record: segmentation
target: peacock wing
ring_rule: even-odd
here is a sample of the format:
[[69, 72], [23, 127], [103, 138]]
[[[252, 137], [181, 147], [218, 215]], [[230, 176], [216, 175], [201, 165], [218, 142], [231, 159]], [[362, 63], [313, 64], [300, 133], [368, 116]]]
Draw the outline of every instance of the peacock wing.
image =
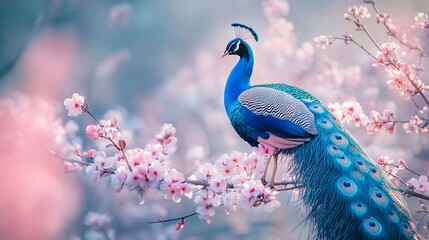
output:
[[240, 94], [238, 100], [242, 106], [242, 113], [246, 122], [247, 126], [251, 131], [252, 135], [251, 137], [259, 142], [278, 148], [283, 149], [291, 148], [310, 140], [311, 137], [318, 134], [313, 113], [308, 109], [304, 103], [285, 92], [273, 88], [265, 87], [253, 87]]

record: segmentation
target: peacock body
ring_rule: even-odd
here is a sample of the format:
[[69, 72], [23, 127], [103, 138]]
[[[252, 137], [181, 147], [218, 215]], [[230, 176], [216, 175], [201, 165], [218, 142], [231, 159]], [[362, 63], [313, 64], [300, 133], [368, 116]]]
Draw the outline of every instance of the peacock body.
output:
[[[318, 99], [309, 93], [297, 87], [284, 84], [249, 85], [254, 63], [253, 55], [250, 45], [239, 36], [228, 43], [224, 55], [238, 55], [240, 59], [229, 75], [224, 92], [224, 105], [232, 125], [241, 138], [253, 146], [264, 144], [278, 149], [281, 155], [287, 155], [292, 157], [290, 173], [299, 184], [305, 186], [302, 190], [302, 201], [308, 209], [308, 220], [314, 223], [314, 238], [319, 239], [421, 239], [422, 237], [416, 232], [406, 205], [402, 197], [389, 182], [381, 171], [342, 125]], [[257, 35], [250, 27], [236, 23], [232, 26], [251, 33], [257, 42]]]

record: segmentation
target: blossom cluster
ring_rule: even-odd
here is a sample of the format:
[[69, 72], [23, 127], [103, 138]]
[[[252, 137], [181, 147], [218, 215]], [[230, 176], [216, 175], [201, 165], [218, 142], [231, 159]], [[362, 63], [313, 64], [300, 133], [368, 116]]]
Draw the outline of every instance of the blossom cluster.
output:
[[[238, 206], [248, 210], [253, 207], [263, 205], [268, 212], [281, 205], [274, 197], [278, 193], [269, 186], [264, 186], [260, 179], [266, 167], [268, 159], [273, 153], [273, 149], [261, 146], [250, 154], [234, 152], [228, 155], [224, 154], [213, 163], [204, 163], [188, 178], [176, 169], [170, 167], [167, 163], [177, 147], [176, 129], [170, 124], [164, 124], [158, 134], [143, 148], [138, 148], [127, 149], [125, 140], [120, 139], [121, 134], [117, 127], [117, 119], [105, 120], [97, 120], [91, 113], [88, 107], [84, 110], [93, 117], [98, 124], [86, 127], [86, 133], [91, 140], [106, 139], [117, 151], [113, 154], [108, 155], [107, 151], [91, 149], [85, 152], [74, 151], [79, 160], [65, 162], [66, 172], [74, 172], [84, 168], [86, 173], [94, 181], [110, 176], [111, 184], [117, 193], [125, 188], [131, 190], [135, 190], [143, 197], [146, 190], [150, 188], [157, 189], [163, 193], [165, 199], [179, 203], [182, 197], [191, 198], [195, 196], [194, 201], [197, 205], [196, 211], [200, 218], [210, 223], [215, 213], [215, 208], [223, 205], [227, 214], [236, 210]], [[74, 116], [82, 113], [82, 106], [88, 106], [84, 97], [75, 93], [72, 98], [66, 99], [64, 103], [70, 115]], [[184, 221], [180, 221], [180, 230], [183, 226]]]
[[198, 206], [197, 210], [200, 218], [204, 219], [209, 223], [215, 213], [214, 208], [218, 206], [223, 205], [227, 214], [232, 211], [236, 211], [238, 206], [244, 209], [248, 210], [256, 206], [263, 205], [266, 210], [270, 212], [281, 204], [274, 198], [277, 192], [263, 185], [260, 178], [264, 171], [267, 161], [269, 155], [263, 153], [264, 149], [261, 145], [258, 150], [248, 154], [233, 151], [230, 155], [225, 154], [216, 160], [214, 164], [206, 163], [200, 166], [194, 174], [190, 176], [189, 180], [193, 182], [199, 182], [204, 183], [204, 187], [197, 192], [197, 197], [193, 200]]
[[376, 111], [371, 111], [370, 118], [370, 123], [367, 127], [368, 133], [373, 133], [378, 131], [383, 128], [389, 133], [394, 133], [395, 129], [395, 122], [396, 120], [391, 110], [385, 109], [382, 114]]
[[353, 121], [358, 128], [361, 124], [365, 126], [368, 122], [368, 118], [364, 113], [360, 104], [356, 102], [348, 101], [346, 101], [341, 104], [337, 102], [332, 104], [332, 103], [328, 105], [328, 108], [340, 121], [347, 122]]
[[395, 160], [387, 156], [383, 155], [381, 156], [379, 156], [376, 162], [384, 171], [388, 176], [388, 178], [393, 179], [394, 176], [397, 176], [398, 172], [404, 169], [406, 165], [404, 160], [403, 159]]
[[428, 90], [428, 86], [421, 80], [421, 73], [424, 68], [422, 64], [422, 58], [429, 54], [423, 47], [418, 35], [427, 36], [429, 26], [427, 14], [422, 13], [418, 13], [413, 24], [409, 29], [419, 29], [420, 32], [407, 34], [407, 32], [400, 30], [398, 26], [394, 25], [390, 16], [386, 13], [379, 12], [373, 1], [368, 1], [375, 9], [377, 23], [383, 26], [392, 40], [381, 44], [377, 44], [360, 19], [370, 18], [371, 16], [367, 7], [363, 6], [357, 6], [349, 7], [347, 12], [344, 16], [344, 20], [353, 22], [357, 31], [362, 31], [366, 34], [378, 50], [374, 54], [358, 43], [352, 37], [348, 32], [341, 37], [336, 37], [321, 35], [313, 39], [320, 48], [324, 49], [328, 46], [332, 45], [335, 40], [344, 40], [346, 44], [352, 42], [361, 48], [375, 60], [374, 66], [383, 66], [388, 73], [389, 79], [387, 82], [391, 89], [396, 90], [400, 95], [404, 95], [409, 98], [419, 94], [429, 106], [429, 102], [423, 94]]
[[388, 133], [392, 134], [395, 132], [397, 124], [402, 124], [403, 130], [407, 133], [413, 133], [426, 132], [428, 131], [429, 115], [428, 107], [424, 107], [420, 110], [418, 115], [412, 115], [408, 121], [398, 121], [391, 110], [385, 109], [382, 113], [372, 110], [369, 117], [364, 113], [360, 104], [356, 102], [348, 101], [342, 103], [332, 103], [328, 105], [328, 109], [342, 122], [353, 122], [357, 127], [362, 126], [366, 126], [368, 134], [371, 134], [377, 132], [381, 129], [385, 129]]
[[334, 37], [330, 36], [321, 35], [316, 37], [312, 40], [317, 43], [316, 47], [318, 47], [322, 49], [324, 49], [329, 46], [333, 44], [335, 39]]
[[363, 18], [361, 19], [369, 18], [371, 15], [366, 7], [362, 6], [354, 6], [348, 8], [348, 13], [345, 14], [344, 17], [345, 20], [350, 20], [350, 18], [349, 14], [356, 18]]

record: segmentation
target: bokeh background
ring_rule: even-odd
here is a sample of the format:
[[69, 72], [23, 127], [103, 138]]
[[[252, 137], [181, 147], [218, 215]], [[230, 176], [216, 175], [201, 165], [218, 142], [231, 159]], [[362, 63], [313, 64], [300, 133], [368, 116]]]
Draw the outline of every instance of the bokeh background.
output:
[[[229, 72], [237, 61], [235, 57], [220, 58], [228, 41], [235, 37], [231, 23], [240, 22], [253, 27], [260, 36], [259, 43], [249, 39], [256, 55], [253, 83], [281, 82], [301, 86], [326, 102], [359, 101], [368, 115], [371, 110], [393, 109], [398, 118], [408, 119], [415, 112], [412, 102], [394, 92], [386, 85], [387, 75], [385, 71], [372, 66], [372, 60], [360, 49], [337, 42], [331, 47], [323, 51], [315, 47], [312, 39], [320, 34], [340, 36], [347, 31], [372, 51], [376, 48], [349, 23], [342, 20], [348, 6], [364, 4], [357, 0], [337, 1], [226, 0], [210, 1], [188, 0], [176, 1], [56, 0], [8, 1], [0, 1], [0, 96], [11, 100], [32, 121], [36, 115], [47, 117], [45, 124], [70, 121], [61, 103], [75, 91], [87, 97], [93, 113], [98, 116], [119, 115], [119, 125], [128, 139], [129, 146], [143, 146], [158, 130], [164, 122], [173, 123], [177, 129], [178, 149], [170, 164], [186, 174], [194, 172], [198, 163], [212, 162], [222, 154], [235, 150], [250, 152], [250, 148], [233, 132], [223, 108], [223, 88]], [[113, 220], [111, 226], [117, 239], [307, 239], [309, 224], [304, 222], [305, 212], [291, 193], [281, 193], [279, 199], [283, 206], [271, 214], [257, 208], [249, 212], [240, 210], [227, 217], [220, 208], [210, 225], [194, 217], [188, 220], [184, 229], [176, 233], [174, 223], [148, 225], [147, 221], [185, 215], [196, 210], [193, 203], [186, 199], [179, 205], [165, 200], [155, 191], [149, 193], [144, 205], [139, 205], [139, 198], [135, 192], [114, 193], [108, 179], [93, 183], [84, 172], [64, 175], [56, 168], [49, 165], [49, 170], [36, 160], [46, 157], [30, 144], [45, 139], [34, 134], [19, 146], [9, 144], [15, 136], [12, 125], [2, 124], [3, 135], [0, 139], [1, 163], [14, 181], [3, 181], [0, 198], [0, 238], [14, 236], [35, 239], [104, 239], [83, 223], [88, 211], [94, 211], [111, 214]], [[350, 123], [348, 127], [374, 159], [383, 154], [396, 159], [405, 158], [411, 167], [427, 175], [429, 160], [428, 134], [406, 134], [400, 129], [393, 135], [382, 132], [368, 136], [364, 128], [356, 128]], [[425, 0], [390, 0], [377, 3], [381, 10], [390, 14], [397, 25], [407, 28], [412, 25], [415, 14], [429, 11], [429, 6]], [[81, 128], [73, 141], [85, 150], [95, 146], [84, 135], [85, 124], [92, 123], [88, 115], [75, 119]], [[373, 17], [365, 21], [371, 34], [381, 43], [389, 40], [382, 27], [376, 24]], [[47, 106], [34, 102], [34, 98], [46, 100], [56, 113], [41, 111]], [[17, 231], [13, 227], [18, 221], [24, 228], [21, 235], [12, 235]], [[36, 127], [25, 130], [22, 124], [17, 127], [27, 133], [40, 130]], [[51, 157], [52, 163], [59, 160]]]

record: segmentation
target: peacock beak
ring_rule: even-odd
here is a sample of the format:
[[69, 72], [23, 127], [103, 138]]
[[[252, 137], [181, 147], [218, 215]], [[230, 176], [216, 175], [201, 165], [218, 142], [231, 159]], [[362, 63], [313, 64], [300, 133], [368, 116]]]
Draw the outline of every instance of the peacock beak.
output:
[[227, 50], [226, 50], [222, 56], [222, 58], [230, 54]]

